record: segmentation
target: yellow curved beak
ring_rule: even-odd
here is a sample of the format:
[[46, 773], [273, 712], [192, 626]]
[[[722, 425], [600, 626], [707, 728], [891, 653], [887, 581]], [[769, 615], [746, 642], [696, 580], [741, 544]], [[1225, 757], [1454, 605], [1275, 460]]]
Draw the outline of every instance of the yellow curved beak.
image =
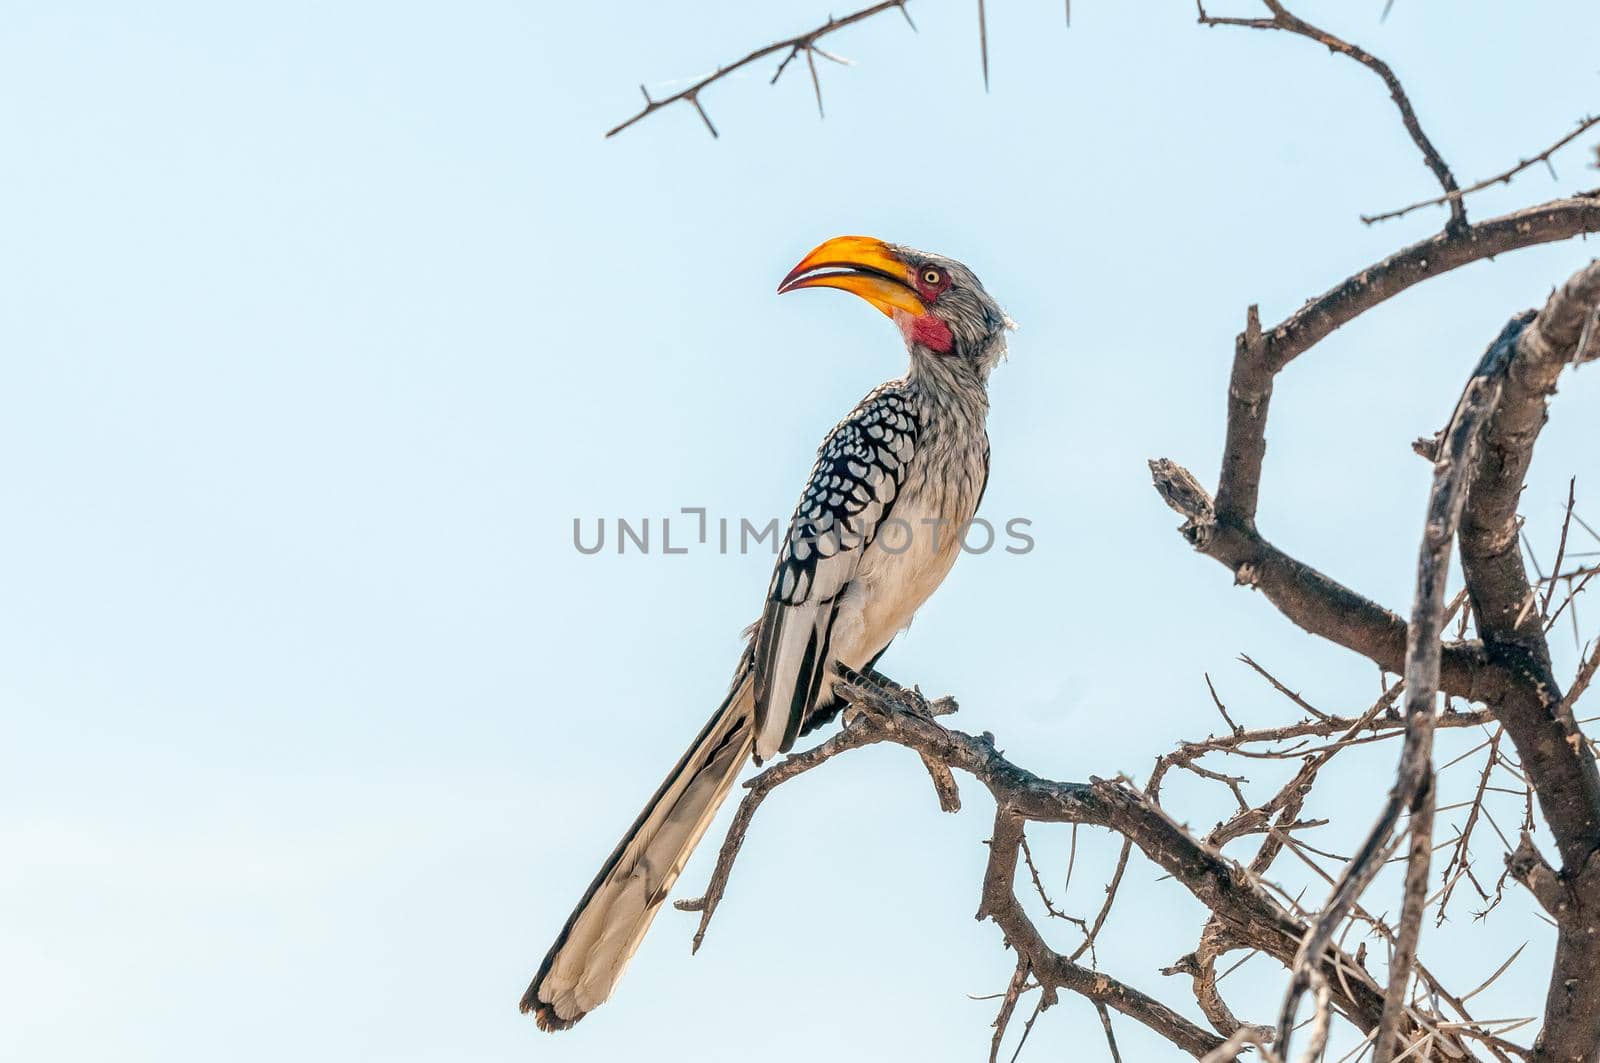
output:
[[778, 288], [780, 294], [807, 287], [831, 287], [856, 294], [892, 318], [897, 310], [919, 316], [927, 312], [927, 306], [910, 286], [910, 267], [878, 239], [860, 236], [841, 236], [827, 241], [813, 250], [783, 279]]

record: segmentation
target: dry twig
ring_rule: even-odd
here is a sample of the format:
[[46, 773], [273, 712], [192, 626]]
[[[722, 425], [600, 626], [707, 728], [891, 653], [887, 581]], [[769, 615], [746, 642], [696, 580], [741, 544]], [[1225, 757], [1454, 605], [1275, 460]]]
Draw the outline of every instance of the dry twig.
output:
[[914, 31], [915, 27], [905, 9], [910, 0], [884, 0], [837, 19], [831, 17], [824, 23], [806, 32], [757, 48], [736, 61], [694, 80], [688, 87], [662, 98], [653, 98], [641, 83], [640, 90], [646, 103], [638, 112], [609, 130], [604, 136], [612, 137], [662, 109], [680, 102], [687, 102], [693, 106], [714, 138], [719, 134], [699, 101], [704, 89], [752, 63], [787, 50], [770, 82], [775, 84], [791, 61], [803, 54], [806, 58], [813, 82], [819, 115], [823, 112], [820, 85], [814, 61], [816, 53], [835, 62], [842, 61], [817, 47], [818, 41], [846, 27], [892, 10], [900, 10]]
[[1586, 117], [1578, 122], [1576, 128], [1534, 156], [1520, 160], [1517, 164], [1500, 173], [1453, 192], [1448, 192], [1444, 195], [1416, 202], [1400, 208], [1374, 215], [1361, 215], [1361, 221], [1368, 225], [1401, 217], [1421, 208], [1455, 202], [1466, 196], [1498, 184], [1509, 184], [1515, 176], [1525, 170], [1542, 162], [1548, 164], [1554, 154], [1600, 122], [1600, 117]]
[[1423, 130], [1408, 96], [1397, 77], [1386, 63], [1362, 49], [1298, 18], [1288, 11], [1279, 0], [1260, 0], [1270, 13], [1271, 18], [1216, 18], [1208, 15], [1201, 0], [1197, 0], [1200, 24], [1208, 26], [1235, 26], [1286, 31], [1314, 41], [1328, 48], [1331, 53], [1345, 55], [1369, 69], [1382, 80], [1401, 115], [1402, 123], [1449, 200], [1451, 217], [1446, 231], [1459, 234], [1466, 230], [1467, 219], [1455, 179], [1448, 166]]

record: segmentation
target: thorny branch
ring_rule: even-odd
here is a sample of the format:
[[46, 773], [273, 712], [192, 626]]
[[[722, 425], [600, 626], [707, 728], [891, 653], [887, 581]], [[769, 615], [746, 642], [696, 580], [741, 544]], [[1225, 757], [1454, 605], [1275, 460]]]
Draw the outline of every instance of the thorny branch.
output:
[[[1469, 488], [1461, 539], [1463, 565], [1483, 642], [1439, 645], [1439, 690], [1491, 705], [1516, 744], [1530, 780], [1529, 793], [1541, 803], [1572, 873], [1587, 874], [1600, 842], [1600, 786], [1591, 752], [1550, 670], [1542, 616], [1524, 572], [1517, 540], [1515, 507], [1547, 400], [1564, 365], [1586, 360], [1600, 309], [1600, 292], [1590, 270], [1579, 274], [1556, 296], [1507, 356], [1505, 409], [1488, 425], [1482, 459], [1458, 483]], [[1399, 617], [1269, 545], [1255, 527], [1272, 380], [1288, 363], [1348, 320], [1422, 279], [1501, 251], [1596, 230], [1600, 199], [1589, 193], [1471, 226], [1466, 225], [1459, 191], [1440, 177], [1454, 214], [1446, 232], [1398, 253], [1350, 278], [1273, 329], [1264, 330], [1253, 306], [1237, 342], [1228, 403], [1228, 429], [1216, 502], [1189, 472], [1166, 460], [1151, 462], [1157, 489], [1187, 519], [1182, 532], [1196, 547], [1232, 568], [1238, 583], [1261, 589], [1279, 610], [1306, 630], [1361, 653], [1387, 670], [1400, 670], [1401, 651], [1413, 634]], [[1580, 992], [1574, 970], [1600, 974], [1600, 941], [1563, 929], [1536, 1058], [1590, 1060], [1596, 1054], [1594, 1030], [1600, 1029], [1600, 992]], [[1426, 790], [1412, 756], [1373, 835], [1341, 881], [1308, 948], [1313, 953], [1368, 881], [1385, 849], [1372, 843], [1393, 830], [1396, 794], [1415, 802]], [[1394, 1050], [1392, 1034], [1426, 890], [1425, 870], [1411, 876], [1385, 1030], [1374, 1042], [1380, 1063]], [[1274, 18], [1231, 23], [1307, 32], [1277, 4], [1265, 0]], [[1402, 93], [1395, 95], [1409, 130], [1432, 164], [1433, 153]], [[1283, 1036], [1292, 1020], [1294, 999], [1307, 982], [1299, 969], [1278, 1030]], [[1413, 808], [1416, 827], [1427, 826], [1427, 800]], [[1413, 845], [1412, 863], [1424, 862], [1432, 846]]]
[[1381, 815], [1355, 859], [1350, 861], [1302, 948], [1279, 1022], [1279, 1044], [1287, 1049], [1299, 995], [1310, 984], [1310, 959], [1327, 946], [1349, 907], [1376, 875], [1402, 811], [1409, 811], [1412, 839], [1403, 908], [1380, 1030], [1375, 1040], [1375, 1063], [1389, 1063], [1393, 1058], [1426, 895], [1434, 813], [1432, 745], [1441, 656], [1441, 641], [1447, 621], [1445, 591], [1449, 564], [1483, 427], [1498, 405], [1515, 346], [1526, 319], [1514, 319], [1490, 347], [1467, 386], [1439, 448], [1417, 567], [1417, 581], [1406, 653], [1406, 732], [1397, 776]]
[[[1234, 539], [1254, 547], [1265, 563], [1240, 561], [1235, 579], [1261, 589], [1291, 620], [1394, 669], [1396, 640], [1408, 639], [1407, 671], [1422, 647], [1437, 655], [1437, 689], [1488, 703], [1509, 732], [1567, 862], [1586, 881], [1600, 843], [1600, 784], [1595, 781], [1593, 755], [1550, 670], [1542, 616], [1517, 550], [1515, 505], [1546, 404], [1560, 370], [1582, 351], [1583, 330], [1600, 302], [1600, 266], [1590, 266], [1557, 292], [1540, 314], [1517, 317], [1492, 347], [1437, 449], [1435, 493], [1419, 575], [1438, 588], [1414, 607], [1411, 625], [1267, 546], [1253, 527], [1229, 529], [1194, 475], [1166, 460], [1151, 462], [1158, 492], [1188, 520], [1181, 530], [1199, 549], [1215, 556]], [[1426, 743], [1420, 732], [1411, 746], [1379, 823], [1341, 878], [1300, 958], [1300, 965], [1319, 953], [1385, 857], [1401, 809], [1410, 804], [1414, 830], [1429, 824]], [[1593, 1031], [1600, 1028], [1600, 995], [1578, 992], [1580, 981], [1562, 971], [1600, 970], [1600, 941], [1564, 932], [1558, 944], [1557, 967], [1536, 1058], [1583, 1060], [1594, 1052]], [[1443, 566], [1456, 525], [1439, 506], [1443, 488], [1452, 505], [1461, 507], [1463, 565], [1483, 644], [1443, 644]], [[1410, 877], [1390, 1001], [1395, 1024], [1426, 891], [1426, 870]], [[1432, 727], [1434, 683], [1412, 693], [1407, 715], [1425, 731]], [[1277, 1031], [1283, 1041], [1292, 1025], [1295, 1001], [1310, 979], [1299, 965]], [[1394, 1050], [1392, 1037], [1381, 1035], [1374, 1042], [1380, 1062]], [[1259, 330], [1247, 328], [1235, 360], [1259, 340]], [[1411, 862], [1424, 863], [1432, 845], [1413, 845]]]
[[703, 90], [739, 70], [767, 57], [786, 52], [769, 83], [776, 83], [792, 60], [804, 54], [811, 74], [819, 113], [822, 109], [821, 89], [813, 57], [819, 54], [835, 63], [843, 61], [818, 47], [820, 40], [844, 28], [891, 10], [898, 10], [915, 30], [906, 6], [912, 0], [884, 0], [837, 19], [830, 17], [826, 22], [806, 32], [757, 48], [736, 61], [694, 80], [688, 87], [663, 98], [653, 98], [641, 83], [640, 90], [645, 102], [638, 112], [609, 130], [604, 136], [612, 137], [660, 110], [678, 102], [687, 102], [693, 106], [714, 138], [719, 134], [699, 100]]
[[1401, 115], [1402, 123], [1449, 200], [1451, 216], [1447, 231], [1458, 234], [1466, 229], [1467, 221], [1464, 206], [1453, 174], [1422, 128], [1408, 96], [1397, 77], [1385, 62], [1361, 48], [1298, 18], [1288, 11], [1279, 0], [1261, 0], [1271, 18], [1216, 18], [1208, 15], [1201, 0], [1197, 0], [1199, 23], [1208, 26], [1241, 26], [1249, 28], [1281, 30], [1310, 39], [1327, 47], [1331, 53], [1345, 55], [1369, 69], [1383, 81]]
[[[843, 730], [809, 751], [792, 755], [753, 778], [721, 848], [705, 897], [677, 903], [679, 909], [702, 913], [693, 944], [700, 947], [756, 810], [777, 787], [850, 750], [887, 741], [915, 750], [923, 764], [969, 773], [985, 784], [997, 802], [997, 827], [983, 893], [983, 913], [1000, 924], [1019, 961], [996, 1020], [995, 1059], [1020, 996], [1038, 989], [1042, 998], [1029, 1023], [1064, 988], [1132, 1017], [1192, 1053], [1210, 1058], [1224, 1041], [1200, 1030], [1166, 1005], [1099, 970], [1076, 963], [1103, 923], [1127, 860], [1125, 852], [1109, 886], [1107, 904], [1077, 950], [1067, 956], [1048, 945], [1024, 911], [1014, 887], [1019, 851], [1048, 912], [1053, 912], [1020, 828], [1026, 820], [1108, 826], [1178, 879], [1214, 913], [1197, 950], [1166, 971], [1192, 975], [1197, 1003], [1218, 1033], [1269, 1044], [1268, 1031], [1236, 1020], [1217, 988], [1216, 959], [1235, 948], [1267, 953], [1290, 967], [1306, 927], [1294, 903], [1284, 910], [1264, 877], [1277, 854], [1286, 848], [1308, 863], [1317, 851], [1295, 841], [1292, 832], [1318, 825], [1297, 818], [1319, 768], [1343, 750], [1406, 735], [1407, 722], [1389, 713], [1404, 684], [1397, 682], [1360, 716], [1342, 716], [1319, 711], [1262, 672], [1288, 700], [1307, 714], [1299, 722], [1273, 727], [1230, 730], [1226, 734], [1183, 744], [1159, 760], [1142, 796], [1122, 783], [1093, 780], [1084, 784], [1047, 782], [1008, 762], [988, 735], [975, 737], [944, 728], [937, 720], [956, 709], [947, 697], [931, 703], [878, 677], [841, 688], [854, 707]], [[1165, 817], [1158, 802], [1161, 780], [1174, 767], [1212, 781], [1239, 781], [1207, 769], [1195, 771], [1197, 760], [1214, 754], [1303, 763], [1293, 778], [1267, 801], [1244, 810], [1200, 841]], [[1382, 1018], [1383, 992], [1360, 958], [1333, 949], [1311, 977], [1333, 986], [1327, 1003], [1369, 1033]], [[1462, 1017], [1448, 1022], [1406, 1008], [1407, 1021], [1432, 1043], [1458, 1044], [1460, 1037], [1478, 1040], [1503, 1059], [1524, 1050], [1496, 1037], [1493, 1025], [1473, 1021], [1463, 1005], [1418, 964], [1419, 976]], [[1247, 867], [1219, 855], [1219, 848], [1254, 832], [1266, 837]], [[1516, 872], [1550, 895], [1554, 874], [1524, 852]], [[1436, 721], [1441, 728], [1483, 727], [1491, 718], [1485, 712], [1445, 712]], [[1390, 938], [1394, 933], [1359, 907], [1354, 914]], [[1318, 1011], [1315, 1025], [1325, 1027], [1328, 1012]]]
[[[754, 778], [730, 828], [705, 897], [678, 903], [679, 908], [703, 913], [695, 939], [697, 947], [729, 881], [731, 869], [756, 809], [776, 787], [847, 751], [882, 742], [904, 745], [922, 758], [974, 776], [987, 787], [997, 803], [997, 821], [983, 893], [982, 915], [996, 920], [1018, 957], [1018, 966], [996, 1022], [1002, 1033], [1030, 979], [1052, 1003], [1055, 990], [1068, 989], [1126, 1014], [1197, 1055], [1216, 1050], [1222, 1038], [1199, 1034], [1173, 1010], [1101, 971], [1080, 968], [1074, 959], [1047, 945], [1014, 892], [1023, 821], [1074, 823], [1107, 827], [1120, 834], [1200, 898], [1215, 915], [1207, 934], [1234, 947], [1262, 951], [1290, 965], [1307, 926], [1271, 896], [1262, 878], [1271, 857], [1261, 854], [1246, 868], [1220, 855], [1213, 840], [1200, 841], [1169, 819], [1152, 797], [1158, 775], [1143, 795], [1121, 782], [1056, 783], [1041, 779], [1008, 761], [988, 734], [976, 737], [943, 727], [937, 719], [953, 709], [948, 698], [928, 704], [917, 695], [884, 683], [840, 688], [855, 708], [843, 731], [813, 749], [784, 759]], [[1259, 755], [1293, 760], [1296, 743], [1309, 735], [1338, 736], [1338, 740], [1306, 758], [1310, 763], [1268, 806], [1280, 811], [1262, 851], [1275, 853], [1290, 836], [1299, 805], [1317, 766], [1340, 750], [1405, 733], [1403, 723], [1383, 714], [1399, 690], [1397, 685], [1360, 717], [1329, 716], [1286, 727], [1258, 729], [1187, 744], [1158, 764], [1158, 774], [1175, 765], [1186, 766], [1207, 753], [1242, 753], [1254, 746], [1291, 746], [1254, 750]], [[1332, 948], [1315, 970], [1329, 979], [1332, 1005], [1364, 1031], [1376, 1026], [1382, 1011], [1382, 989], [1358, 959]], [[1440, 726], [1481, 726], [1482, 714], [1448, 714]], [[1493, 1036], [1462, 1014], [1470, 1032], [1451, 1036]], [[1178, 968], [1188, 971], [1195, 961], [1187, 957]]]
[[[1576, 128], [1533, 156], [1519, 160], [1517, 164], [1495, 175], [1477, 182], [1467, 187], [1445, 195], [1419, 201], [1403, 207], [1374, 215], [1361, 215], [1361, 221], [1368, 225], [1399, 218], [1419, 209], [1448, 203], [1498, 184], [1509, 184], [1513, 178], [1525, 170], [1541, 163], [1550, 166], [1550, 160], [1555, 153], [1600, 123], [1600, 117], [1585, 117], [1578, 122]], [[1550, 174], [1555, 177], [1553, 167]]]
[[[1509, 676], [1504, 695], [1492, 706], [1513, 743], [1563, 862], [1561, 875], [1569, 887], [1569, 904], [1558, 920], [1557, 948], [1535, 1059], [1593, 1060], [1600, 1050], [1600, 864], [1600, 778], [1593, 751], [1554, 672], [1537, 596], [1529, 583], [1515, 537], [1516, 509], [1533, 451], [1561, 372], [1584, 354], [1583, 335], [1600, 309], [1600, 260], [1584, 267], [1555, 292], [1518, 338], [1498, 408], [1486, 426], [1482, 448], [1463, 516], [1460, 551], [1475, 620], [1490, 661]], [[1582, 669], [1574, 686], [1588, 681]]]

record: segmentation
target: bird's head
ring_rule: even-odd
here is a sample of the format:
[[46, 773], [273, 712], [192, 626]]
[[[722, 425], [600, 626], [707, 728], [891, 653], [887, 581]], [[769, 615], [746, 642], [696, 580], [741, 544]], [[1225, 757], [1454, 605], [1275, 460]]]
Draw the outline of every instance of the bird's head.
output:
[[856, 294], [894, 320], [904, 336], [914, 361], [923, 360], [942, 369], [971, 372], [981, 381], [1006, 350], [1005, 332], [1016, 327], [967, 267], [949, 258], [861, 236], [841, 236], [822, 243], [790, 271], [777, 290], [782, 293], [808, 287], [832, 287]]

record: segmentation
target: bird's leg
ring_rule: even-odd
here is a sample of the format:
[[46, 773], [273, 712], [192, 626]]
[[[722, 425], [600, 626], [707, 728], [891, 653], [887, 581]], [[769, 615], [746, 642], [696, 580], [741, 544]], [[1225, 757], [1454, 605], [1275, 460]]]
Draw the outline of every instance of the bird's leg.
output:
[[902, 711], [914, 711], [913, 707], [920, 695], [907, 690], [870, 666], [863, 671], [858, 671], [841, 662], [835, 662], [834, 666], [837, 673], [847, 684], [872, 696], [890, 709]]
[[[841, 662], [835, 661], [833, 666], [836, 673], [849, 687], [881, 697], [885, 694], [881, 684]], [[840, 715], [841, 728], [848, 729], [856, 724], [863, 712], [854, 699], [845, 698], [845, 706]]]
[[906, 688], [870, 666], [862, 673], [836, 661], [835, 670], [848, 684], [875, 695], [890, 708], [930, 722], [937, 722], [936, 717], [954, 712], [958, 707], [952, 698], [944, 697], [930, 703], [917, 685]]
[[959, 706], [955, 699], [947, 695], [930, 701], [922, 692], [919, 685], [914, 684], [909, 688], [903, 687], [876, 669], [868, 668], [866, 674], [869, 679], [894, 692], [901, 704], [914, 714], [931, 720], [938, 717], [952, 714], [958, 710]]

